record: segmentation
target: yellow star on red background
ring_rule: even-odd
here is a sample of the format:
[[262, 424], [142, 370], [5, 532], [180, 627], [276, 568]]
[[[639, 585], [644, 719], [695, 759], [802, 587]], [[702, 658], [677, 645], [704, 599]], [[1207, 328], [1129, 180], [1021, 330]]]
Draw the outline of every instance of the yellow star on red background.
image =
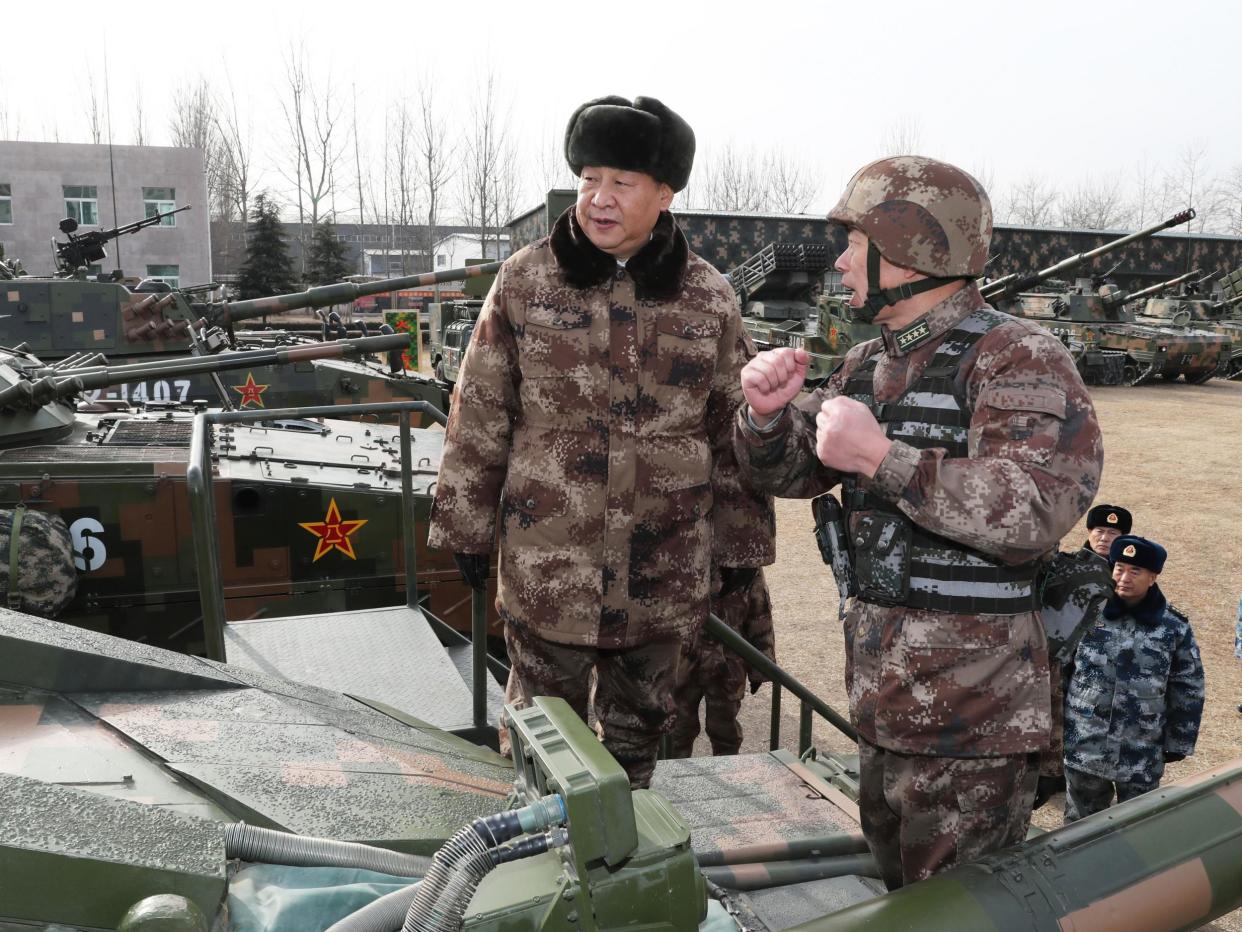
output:
[[256, 384], [252, 373], [248, 373], [245, 384], [232, 386], [233, 390], [238, 391], [241, 395], [240, 406], [244, 408], [251, 405], [261, 408], [265, 407], [261, 397], [262, 393], [268, 389], [269, 384]]
[[321, 557], [334, 550], [338, 550], [352, 559], [356, 559], [356, 554], [350, 537], [367, 523], [367, 519], [349, 520], [342, 520], [338, 507], [332, 498], [324, 521], [299, 523], [299, 526], [319, 538], [312, 562], [317, 562]]

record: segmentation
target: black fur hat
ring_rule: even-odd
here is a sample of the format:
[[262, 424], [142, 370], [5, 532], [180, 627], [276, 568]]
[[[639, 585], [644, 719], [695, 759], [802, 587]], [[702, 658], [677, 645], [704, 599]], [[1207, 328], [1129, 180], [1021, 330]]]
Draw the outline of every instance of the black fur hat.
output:
[[1129, 534], [1132, 529], [1132, 515], [1127, 509], [1108, 504], [1099, 504], [1089, 510], [1086, 516], [1086, 526], [1088, 530], [1098, 527], [1105, 527], [1117, 530], [1121, 534]]
[[1130, 564], [1146, 569], [1157, 574], [1161, 573], [1167, 558], [1167, 551], [1159, 544], [1138, 536], [1123, 535], [1115, 539], [1110, 548], [1109, 560], [1112, 565], [1118, 562]]
[[578, 108], [570, 118], [565, 135], [565, 156], [574, 175], [580, 175], [584, 166], [601, 166], [646, 173], [677, 191], [682, 190], [688, 182], [695, 151], [695, 135], [684, 119], [654, 98], [638, 97], [632, 102], [620, 96], [608, 96], [589, 101]]

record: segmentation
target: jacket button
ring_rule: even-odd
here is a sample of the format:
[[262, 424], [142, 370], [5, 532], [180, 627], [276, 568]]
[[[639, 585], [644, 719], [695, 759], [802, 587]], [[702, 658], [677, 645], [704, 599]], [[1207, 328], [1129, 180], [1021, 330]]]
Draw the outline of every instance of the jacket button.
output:
[[534, 508], [537, 502], [532, 498], [526, 499], [525, 506], [528, 508]]
[[864, 537], [860, 536], [855, 538], [855, 546], [860, 548], [864, 547], [866, 542]]

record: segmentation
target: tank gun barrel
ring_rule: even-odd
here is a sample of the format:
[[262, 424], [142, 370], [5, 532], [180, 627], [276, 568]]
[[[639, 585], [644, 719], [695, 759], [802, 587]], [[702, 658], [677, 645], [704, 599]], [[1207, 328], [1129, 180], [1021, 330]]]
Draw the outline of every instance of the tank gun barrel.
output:
[[1161, 282], [1135, 292], [1122, 292], [1105, 297], [1105, 306], [1112, 308], [1133, 301], [1152, 296], [1168, 289], [1179, 285], [1199, 274], [1197, 269], [1175, 278]]
[[186, 375], [207, 372], [219, 372], [266, 365], [279, 365], [324, 358], [345, 358], [403, 348], [409, 345], [409, 335], [399, 333], [363, 338], [188, 358], [174, 361], [70, 370], [42, 369], [33, 381], [21, 380], [0, 391], [0, 409], [44, 404], [56, 398], [66, 398], [90, 389], [104, 388], [152, 375]]
[[1194, 218], [1195, 212], [1193, 208], [1188, 208], [1155, 225], [1106, 243], [1094, 249], [1070, 257], [1030, 274], [1012, 273], [987, 284], [980, 289], [983, 297], [992, 300], [1009, 298], [1063, 272], [1068, 271], [1082, 264], [1114, 251], [1138, 240], [1149, 237], [1160, 231], [1182, 224]]
[[501, 268], [501, 261], [485, 264], [435, 271], [365, 283], [342, 282], [317, 287], [301, 292], [238, 301], [212, 306], [206, 316], [209, 322], [217, 324], [232, 323], [258, 318], [268, 314], [277, 314], [299, 309], [327, 307], [336, 304], [348, 303], [358, 298], [418, 287], [424, 287], [496, 273]]
[[1214, 303], [1209, 310], [1213, 313], [1217, 313], [1222, 312], [1242, 304], [1242, 294]]

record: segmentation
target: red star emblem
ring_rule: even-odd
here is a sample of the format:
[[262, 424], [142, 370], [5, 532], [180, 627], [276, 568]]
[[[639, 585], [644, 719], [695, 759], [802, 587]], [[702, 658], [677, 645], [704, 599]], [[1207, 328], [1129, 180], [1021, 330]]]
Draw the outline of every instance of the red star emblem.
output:
[[367, 519], [349, 520], [342, 520], [338, 507], [332, 498], [324, 521], [299, 523], [299, 526], [319, 538], [312, 562], [317, 562], [321, 557], [334, 550], [338, 550], [352, 559], [356, 559], [356, 554], [350, 537], [367, 523]]
[[269, 384], [256, 384], [252, 374], [248, 372], [246, 382], [242, 385], [232, 386], [233, 390], [238, 391], [241, 395], [240, 407], [244, 408], [251, 405], [261, 408], [265, 407], [261, 397], [262, 393], [268, 389]]

